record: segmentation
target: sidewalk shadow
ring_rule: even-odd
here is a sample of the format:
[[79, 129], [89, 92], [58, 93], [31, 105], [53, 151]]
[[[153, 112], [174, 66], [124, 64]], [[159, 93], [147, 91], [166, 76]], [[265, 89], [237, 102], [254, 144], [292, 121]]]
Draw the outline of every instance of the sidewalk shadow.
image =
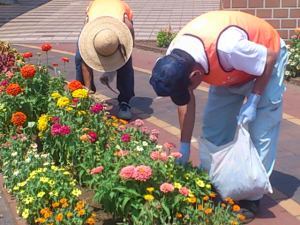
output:
[[13, 19], [29, 11], [46, 3], [51, 2], [48, 0], [18, 0], [17, 3], [18, 4], [8, 5], [0, 5], [0, 27], [7, 23]]
[[259, 218], [274, 218], [276, 217], [272, 211], [268, 210], [278, 204], [279, 201], [285, 200], [291, 198], [293, 198], [295, 194], [300, 186], [300, 180], [296, 177], [290, 175], [279, 171], [273, 171], [273, 172], [270, 178], [271, 184], [272, 184], [274, 193], [269, 195], [265, 195], [261, 202], [260, 211], [257, 216]]
[[[150, 106], [152, 105], [153, 99], [148, 97], [134, 97], [130, 102], [130, 104], [132, 108], [131, 109], [133, 116], [132, 121], [136, 119], [146, 119], [150, 117], [153, 112], [153, 110]], [[116, 98], [112, 98], [105, 101], [108, 105], [108, 111], [113, 115], [117, 115], [118, 111], [118, 102]]]

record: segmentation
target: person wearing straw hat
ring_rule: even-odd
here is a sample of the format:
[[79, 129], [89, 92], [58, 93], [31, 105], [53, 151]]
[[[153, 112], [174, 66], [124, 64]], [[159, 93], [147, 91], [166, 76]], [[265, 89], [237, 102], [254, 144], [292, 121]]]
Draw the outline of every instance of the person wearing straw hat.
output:
[[[158, 96], [169, 96], [178, 107], [178, 114], [181, 131], [181, 140], [179, 149], [183, 156], [180, 163], [185, 163], [189, 160], [190, 152], [190, 145], [195, 119], [196, 103], [193, 91], [203, 81], [211, 85], [209, 90], [208, 99], [204, 112], [202, 130], [202, 136], [215, 145], [220, 146], [228, 143], [233, 140], [238, 125], [243, 124], [248, 125], [250, 135], [268, 175], [270, 176], [274, 166], [282, 112], [282, 97], [285, 90], [284, 79], [284, 72], [288, 57], [287, 47], [275, 29], [264, 20], [243, 12], [233, 11], [213, 11], [201, 15], [190, 22], [182, 28], [171, 43], [165, 56], [157, 60], [152, 72], [150, 83]], [[239, 202], [247, 221], [251, 221], [257, 212], [262, 193], [258, 193], [254, 199], [246, 199]]]
[[134, 96], [134, 73], [131, 54], [133, 49], [134, 36], [133, 21], [132, 23], [133, 14], [131, 9], [124, 1], [116, 0], [94, 0], [89, 6], [87, 10], [87, 22], [83, 28], [79, 37], [77, 53], [75, 57], [76, 65], [76, 79], [80, 81], [92, 91], [97, 91], [93, 79], [93, 70], [103, 72], [107, 76], [114, 76], [111, 74], [117, 73], [117, 88], [119, 91], [118, 99], [119, 107], [118, 117], [124, 119], [129, 119], [133, 116], [130, 110], [129, 100]]

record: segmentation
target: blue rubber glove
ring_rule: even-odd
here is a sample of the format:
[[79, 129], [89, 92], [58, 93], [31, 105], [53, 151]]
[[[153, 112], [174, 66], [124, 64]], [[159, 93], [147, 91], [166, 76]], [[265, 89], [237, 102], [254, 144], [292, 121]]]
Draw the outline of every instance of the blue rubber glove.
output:
[[176, 160], [176, 162], [183, 165], [187, 163], [189, 161], [190, 151], [190, 143], [182, 142], [180, 142], [180, 146], [179, 151], [182, 155], [182, 157]]
[[254, 120], [256, 117], [257, 106], [260, 100], [261, 96], [256, 94], [250, 94], [245, 104], [241, 107], [240, 112], [238, 118], [238, 125], [245, 124]]

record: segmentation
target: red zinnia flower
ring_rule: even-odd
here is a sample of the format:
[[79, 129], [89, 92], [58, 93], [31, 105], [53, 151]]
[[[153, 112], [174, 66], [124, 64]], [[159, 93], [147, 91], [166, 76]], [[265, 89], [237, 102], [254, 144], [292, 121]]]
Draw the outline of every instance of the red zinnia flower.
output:
[[47, 52], [52, 49], [52, 47], [49, 43], [45, 43], [41, 46], [41, 50]]
[[90, 174], [97, 174], [102, 172], [104, 168], [103, 166], [99, 166], [95, 168], [93, 168], [90, 172]]
[[9, 95], [15, 96], [22, 92], [21, 88], [18, 84], [14, 83], [11, 83], [11, 85], [10, 83], [6, 89], [6, 93]]
[[62, 62], [67, 63], [65, 62], [69, 62], [69, 58], [65, 57], [63, 57], [61, 58]]
[[26, 79], [34, 77], [34, 76], [36, 72], [36, 70], [34, 65], [26, 65], [21, 68], [21, 73], [22, 77]]
[[72, 80], [74, 81], [71, 81], [68, 85], [69, 90], [72, 92], [78, 89], [80, 89], [84, 86], [81, 84], [82, 83], [76, 80]]
[[27, 117], [24, 113], [20, 112], [17, 112], [13, 114], [11, 118], [11, 122], [16, 126], [21, 126], [26, 122], [27, 118]]
[[24, 57], [22, 58], [31, 58], [33, 56], [32, 52], [26, 52], [25, 53], [24, 52], [22, 56]]

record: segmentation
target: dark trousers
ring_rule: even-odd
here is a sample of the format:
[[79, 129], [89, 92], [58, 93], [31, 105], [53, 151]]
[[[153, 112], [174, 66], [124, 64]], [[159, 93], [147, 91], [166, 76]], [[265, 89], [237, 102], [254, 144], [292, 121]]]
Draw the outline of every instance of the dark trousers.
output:
[[[134, 89], [134, 72], [132, 62], [132, 57], [130, 57], [126, 64], [119, 69], [117, 71], [117, 88], [119, 92], [118, 101], [119, 103], [124, 102], [129, 103], [130, 99], [134, 96], [135, 96]], [[82, 71], [82, 66], [83, 60], [81, 56], [78, 48], [77, 48], [75, 57], [76, 75], [76, 80], [80, 81], [83, 85], [85, 85], [84, 83]], [[95, 91], [96, 89], [94, 82], [94, 77], [92, 77], [91, 85], [91, 89]]]

